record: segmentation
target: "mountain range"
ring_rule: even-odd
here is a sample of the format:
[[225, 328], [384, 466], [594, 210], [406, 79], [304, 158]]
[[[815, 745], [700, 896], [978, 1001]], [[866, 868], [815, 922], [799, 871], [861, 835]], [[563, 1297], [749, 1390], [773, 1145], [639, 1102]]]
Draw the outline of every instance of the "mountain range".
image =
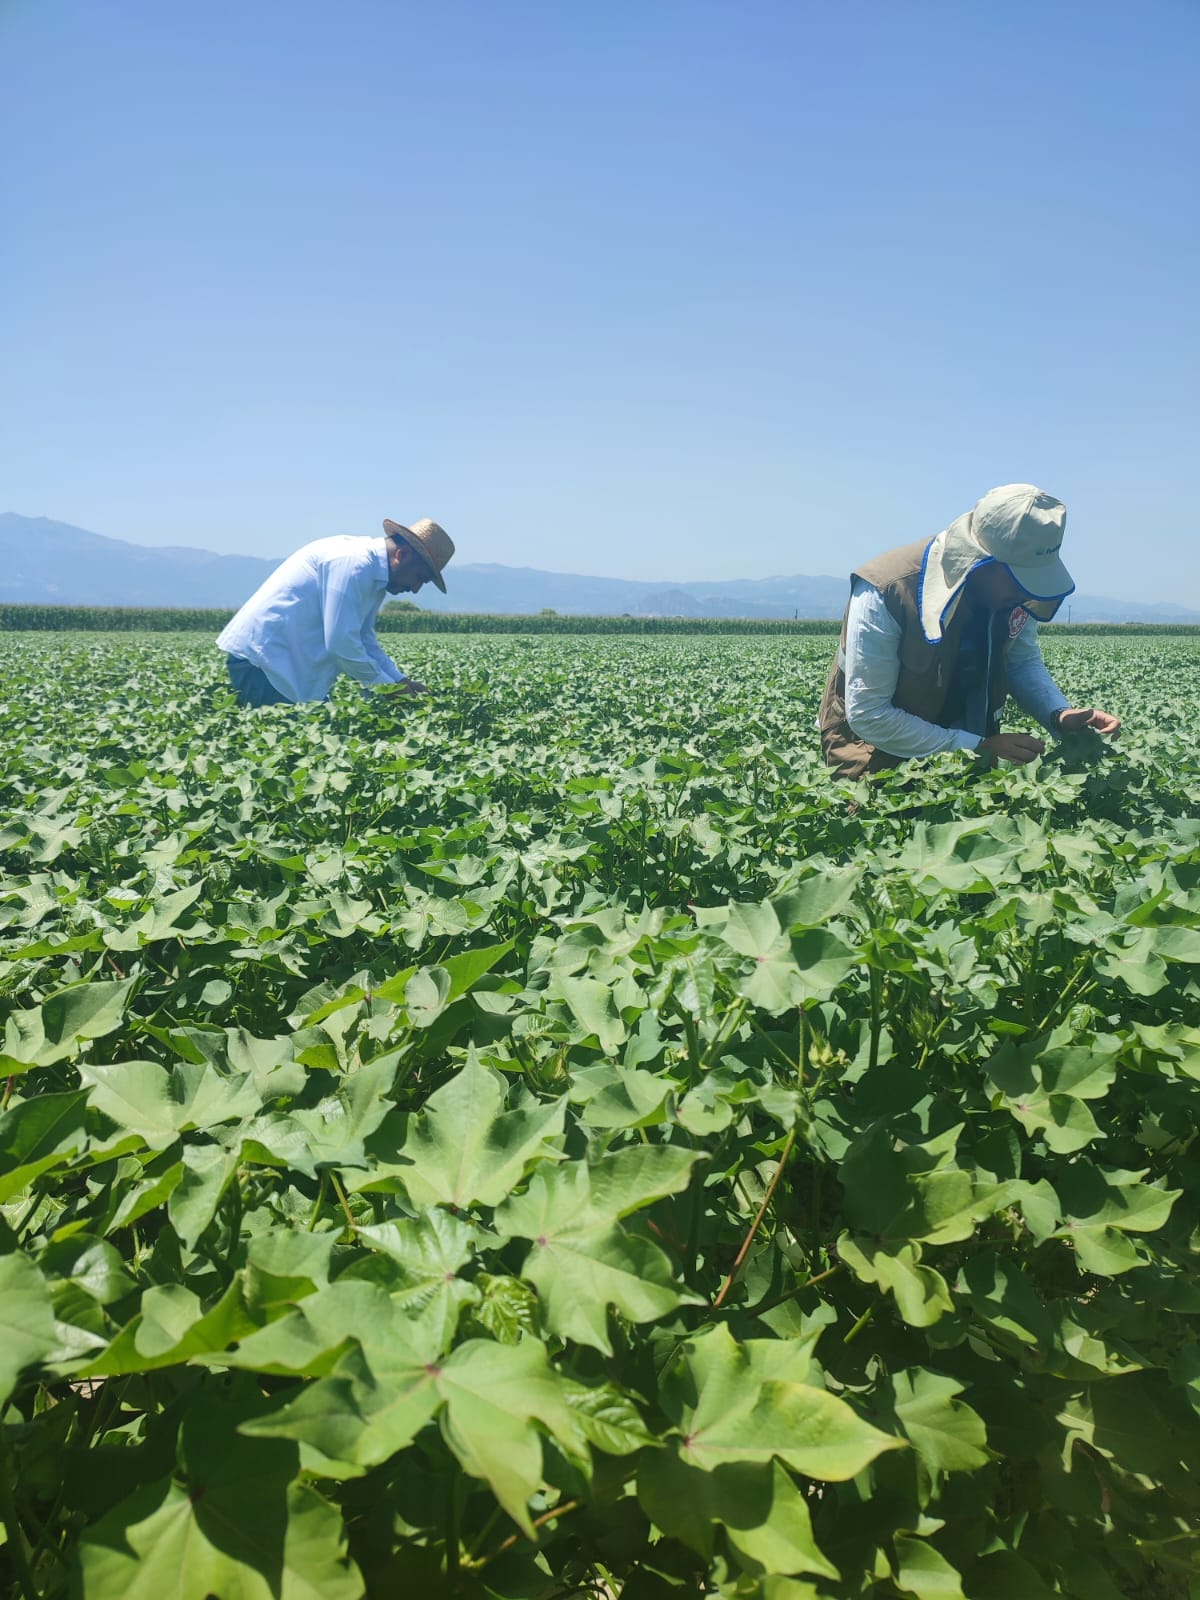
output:
[[[237, 607], [279, 563], [276, 559], [221, 554], [184, 546], [141, 546], [47, 519], [0, 512], [0, 603], [133, 606]], [[551, 609], [565, 614], [750, 618], [833, 618], [841, 615], [849, 590], [846, 576], [786, 576], [718, 582], [662, 582], [600, 578], [499, 565], [455, 562], [448, 575], [450, 591], [445, 597], [428, 585], [418, 601], [422, 609], [521, 615]], [[1200, 623], [1200, 612], [1167, 602], [1147, 603], [1075, 594], [1070, 599], [1070, 621]]]

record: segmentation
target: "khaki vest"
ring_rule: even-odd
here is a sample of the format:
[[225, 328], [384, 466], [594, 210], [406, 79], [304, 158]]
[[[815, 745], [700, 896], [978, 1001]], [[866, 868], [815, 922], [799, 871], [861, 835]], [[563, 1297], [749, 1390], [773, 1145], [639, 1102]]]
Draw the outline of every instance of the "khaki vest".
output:
[[[939, 643], [933, 644], [925, 638], [917, 603], [922, 558], [930, 540], [904, 546], [860, 566], [852, 576], [862, 578], [881, 591], [890, 614], [901, 624], [900, 672], [892, 702], [899, 708], [943, 727], [941, 714], [951, 687], [966, 611], [962, 605], [956, 608]], [[855, 735], [846, 718], [844, 660], [847, 621], [844, 615], [839, 652], [833, 661], [820, 707], [819, 721], [824, 759], [843, 778], [858, 779], [865, 774], [901, 765], [901, 759], [878, 749]], [[988, 688], [987, 733], [995, 732], [1007, 694], [1005, 663], [1011, 642], [1008, 610], [994, 616], [990, 676]]]

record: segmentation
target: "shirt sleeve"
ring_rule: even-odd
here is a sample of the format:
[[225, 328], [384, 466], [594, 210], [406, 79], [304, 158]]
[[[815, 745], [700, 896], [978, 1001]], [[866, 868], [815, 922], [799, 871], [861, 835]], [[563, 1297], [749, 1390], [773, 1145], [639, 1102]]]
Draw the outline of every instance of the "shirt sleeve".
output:
[[339, 670], [368, 687], [398, 681], [398, 670], [384, 654], [374, 637], [374, 621], [383, 597], [370, 563], [355, 555], [330, 561], [323, 573], [323, 624], [327, 652], [336, 662]]
[[385, 676], [388, 682], [397, 683], [406, 681], [406, 674], [380, 646], [375, 630], [379, 607], [382, 601], [368, 615], [365, 621], [362, 634], [362, 643], [368, 656]]
[[889, 611], [880, 591], [859, 577], [854, 579], [847, 620], [845, 658], [846, 720], [857, 737], [893, 756], [909, 759], [957, 749], [976, 749], [981, 736], [962, 729], [947, 729], [895, 707], [893, 700], [900, 672], [901, 626]]
[[1007, 663], [1007, 674], [1010, 693], [1020, 707], [1047, 728], [1053, 729], [1058, 712], [1068, 707], [1070, 703], [1054, 681], [1044, 662], [1038, 638], [1038, 623], [1031, 617], [1011, 643]]

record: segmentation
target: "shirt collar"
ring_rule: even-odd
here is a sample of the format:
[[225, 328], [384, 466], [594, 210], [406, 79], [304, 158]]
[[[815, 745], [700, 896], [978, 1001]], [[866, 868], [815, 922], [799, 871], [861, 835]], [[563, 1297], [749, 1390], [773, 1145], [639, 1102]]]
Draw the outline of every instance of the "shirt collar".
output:
[[372, 540], [372, 552], [374, 559], [375, 575], [386, 589], [390, 576], [388, 549], [388, 541], [386, 537]]

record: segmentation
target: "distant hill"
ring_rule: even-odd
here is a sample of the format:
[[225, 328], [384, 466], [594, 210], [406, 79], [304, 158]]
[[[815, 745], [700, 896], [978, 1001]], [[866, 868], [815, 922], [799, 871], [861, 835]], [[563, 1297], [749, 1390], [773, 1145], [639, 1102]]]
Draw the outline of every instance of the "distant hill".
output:
[[[239, 606], [277, 565], [277, 560], [220, 554], [188, 547], [148, 547], [110, 538], [49, 519], [0, 512], [0, 603], [221, 607]], [[661, 582], [600, 578], [497, 565], [454, 562], [448, 573], [450, 593], [444, 597], [428, 585], [419, 598], [421, 609], [521, 615], [552, 609], [565, 614], [750, 618], [833, 618], [841, 615], [848, 592], [847, 576], [786, 576], [718, 582]], [[1071, 621], [1200, 623], [1200, 612], [1165, 602], [1152, 604], [1076, 595], [1069, 600]]]
[[52, 520], [0, 512], [0, 602], [9, 603], [222, 607], [240, 604], [277, 565], [276, 561], [246, 556], [227, 556], [189, 547], [147, 547], [112, 539]]

